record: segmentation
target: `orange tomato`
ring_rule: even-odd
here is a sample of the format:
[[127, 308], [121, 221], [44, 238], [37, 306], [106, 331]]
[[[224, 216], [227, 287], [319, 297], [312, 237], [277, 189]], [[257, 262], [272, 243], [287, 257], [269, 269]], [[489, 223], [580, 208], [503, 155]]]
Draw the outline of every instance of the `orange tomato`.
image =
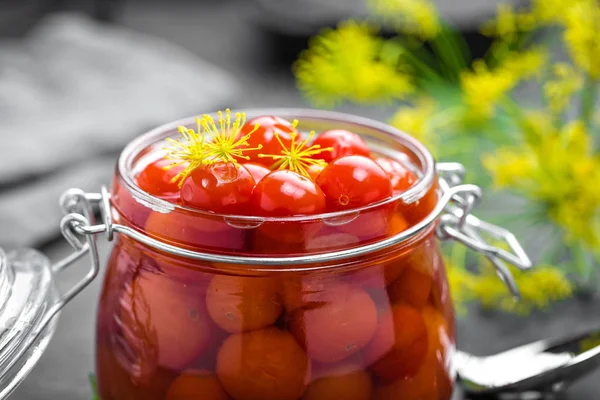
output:
[[402, 205], [399, 209], [399, 211], [410, 224], [413, 225], [420, 222], [433, 211], [438, 201], [438, 188], [437, 179], [434, 179], [434, 183], [427, 193], [422, 198], [415, 202], [408, 205]]
[[388, 290], [389, 296], [393, 303], [398, 303], [405, 302], [417, 308], [423, 308], [428, 301], [432, 285], [432, 276], [410, 267], [404, 269], [401, 275], [396, 281], [389, 285]]
[[401, 215], [395, 214], [391, 205], [387, 204], [370, 210], [363, 211], [353, 220], [345, 224], [339, 225], [338, 229], [342, 232], [355, 235], [362, 240], [369, 240], [377, 238], [381, 238], [387, 236], [389, 232], [398, 232], [406, 229], [408, 225]]
[[313, 308], [318, 306], [327, 298], [336, 296], [334, 291], [338, 284], [342, 279], [339, 275], [329, 274], [324, 274], [320, 275], [315, 275], [293, 276], [282, 280], [282, 286], [281, 291], [283, 302], [285, 306], [285, 310], [290, 313], [301, 308]]
[[389, 380], [411, 376], [418, 371], [425, 358], [428, 347], [428, 338], [427, 328], [420, 313], [412, 307], [404, 305], [394, 305], [390, 310], [381, 316], [375, 334], [363, 353], [366, 365], [371, 365], [371, 369], [380, 377]]
[[373, 394], [372, 400], [449, 400], [449, 398], [442, 398], [438, 396], [437, 374], [436, 363], [428, 361], [422, 365], [418, 372], [413, 377], [401, 378], [389, 383], [383, 383], [376, 388]]
[[225, 391], [214, 373], [201, 370], [188, 370], [181, 374], [170, 386], [166, 396], [166, 400], [194, 400], [198, 399], [209, 400], [226, 400], [230, 398]]
[[279, 288], [278, 281], [271, 278], [218, 275], [213, 277], [206, 294], [206, 302], [209, 314], [215, 323], [224, 330], [234, 333], [263, 328], [273, 324], [280, 315], [283, 309], [283, 305], [279, 295]]
[[[155, 368], [150, 371], [144, 366], [127, 359], [127, 354], [100, 339], [96, 351], [96, 374], [98, 395], [103, 399], [133, 399], [156, 400], [164, 400], [166, 392], [176, 376], [175, 372], [162, 368]], [[104, 332], [104, 338], [108, 338], [109, 332]]]
[[330, 400], [334, 399], [355, 400], [370, 400], [373, 385], [371, 377], [366, 371], [362, 370], [360, 365], [353, 363], [346, 363], [328, 368], [321, 372], [321, 377], [313, 381], [308, 387], [302, 398], [304, 400]]
[[121, 310], [120, 315], [124, 334], [130, 352], [147, 363], [154, 359], [158, 365], [175, 370], [181, 370], [207, 350], [213, 334], [214, 326], [208, 316], [202, 297], [198, 295], [198, 288], [192, 285], [187, 285], [158, 274], [141, 271], [125, 289], [123, 297], [120, 302]]
[[342, 283], [330, 286], [320, 295], [313, 295], [314, 306], [300, 309], [296, 311], [290, 316], [289, 329], [306, 349], [310, 358], [317, 361], [330, 363], [342, 360], [357, 352], [370, 341], [375, 331], [377, 323], [377, 311], [374, 302], [365, 291], [357, 287]]
[[231, 335], [223, 344], [219, 352], [217, 360], [217, 374], [226, 391], [236, 400], [295, 400], [302, 396], [310, 377], [310, 365], [307, 356], [291, 334], [273, 327]]
[[451, 376], [445, 366], [449, 357], [448, 352], [453, 344], [450, 343], [447, 333], [447, 324], [443, 316], [431, 306], [427, 306], [421, 311], [427, 328], [428, 344], [428, 350], [424, 361], [415, 375], [398, 379], [390, 383], [384, 383], [374, 391], [373, 400], [446, 400], [451, 398], [453, 384]]

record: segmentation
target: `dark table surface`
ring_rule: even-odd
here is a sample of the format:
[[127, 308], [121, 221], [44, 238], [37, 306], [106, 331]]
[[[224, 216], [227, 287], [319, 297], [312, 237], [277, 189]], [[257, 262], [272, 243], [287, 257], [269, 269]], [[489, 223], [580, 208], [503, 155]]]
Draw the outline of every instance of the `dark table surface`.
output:
[[[139, 31], [163, 37], [192, 51], [207, 60], [226, 69], [238, 78], [243, 89], [241, 98], [231, 106], [242, 107], [281, 106], [307, 106], [296, 90], [288, 68], [278, 66], [265, 43], [267, 39], [256, 27], [249, 17], [252, 13], [251, 3], [242, 1], [204, 2], [160, 2], [132, 0], [127, 3], [118, 23]], [[90, 398], [88, 375], [94, 368], [94, 335], [95, 315], [101, 282], [101, 276], [62, 311], [58, 328], [47, 350], [34, 370], [11, 398], [19, 400], [40, 400], [44, 399], [77, 400]], [[489, 354], [548, 336], [562, 335], [577, 329], [600, 324], [600, 301], [585, 302], [572, 301], [557, 306], [551, 313], [534, 315], [528, 319], [473, 311], [459, 323], [459, 345], [461, 349], [481, 355]], [[566, 399], [597, 399], [600, 386], [600, 371], [577, 383], [566, 394]], [[84, 259], [74, 265], [61, 276], [60, 288], [68, 288], [85, 274], [88, 260]], [[41, 249], [53, 260], [59, 260], [71, 251], [66, 243], [58, 242]], [[348, 109], [347, 111], [382, 119], [388, 115], [389, 109]], [[99, 239], [102, 262], [106, 261], [111, 245]]]

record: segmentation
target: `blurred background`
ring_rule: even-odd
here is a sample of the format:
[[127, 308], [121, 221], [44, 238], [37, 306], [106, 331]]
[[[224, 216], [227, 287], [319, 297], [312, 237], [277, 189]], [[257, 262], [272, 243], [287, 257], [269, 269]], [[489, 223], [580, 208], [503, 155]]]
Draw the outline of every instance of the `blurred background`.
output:
[[[96, 193], [102, 184], [109, 184], [119, 152], [132, 139], [147, 130], [176, 119], [225, 108], [290, 107], [318, 107], [327, 85], [309, 55], [301, 56], [307, 48], [319, 49], [314, 39], [325, 27], [335, 28], [342, 20], [362, 20], [371, 14], [363, 0], [0, 0], [0, 248], [35, 247], [57, 260], [71, 252], [59, 236], [60, 211], [57, 204], [61, 193], [72, 186]], [[543, 87], [544, 83], [520, 84], [506, 79], [502, 63], [472, 68], [471, 60], [486, 57], [498, 35], [521, 33], [521, 19], [505, 10], [532, 5], [524, 0], [437, 0], [432, 2], [445, 22], [461, 40], [470, 55], [464, 66], [443, 75], [445, 81], [433, 88], [414, 72], [416, 98], [382, 94], [381, 102], [364, 101], [341, 88], [333, 95], [355, 101], [332, 101], [336, 109], [387, 121], [414, 134], [422, 134], [417, 117], [426, 120], [463, 101], [462, 96], [474, 87], [486, 89], [471, 95], [476, 99], [491, 102], [512, 89], [515, 102], [539, 107], [543, 100], [528, 100]], [[575, 271], [557, 263], [573, 256], [571, 245], [565, 244], [565, 255], [543, 261], [555, 269], [546, 269], [543, 278], [519, 278], [532, 294], [527, 312], [578, 293], [587, 301], [563, 302], [552, 308], [553, 313], [536, 312], [527, 320], [484, 308], [468, 314], [459, 327], [461, 347], [479, 353], [490, 353], [543, 337], [545, 332], [564, 333], [572, 326], [591, 326], [597, 313], [596, 302], [598, 245], [594, 240], [583, 240], [585, 251]], [[63, 311], [58, 331], [38, 366], [13, 397], [17, 399], [82, 399], [90, 396], [87, 374], [93, 371], [94, 318], [100, 283], [99, 279]], [[485, 169], [479, 156], [484, 147], [495, 154], [508, 143], [519, 144], [519, 139], [506, 133], [517, 130], [516, 125], [506, 124], [506, 115], [494, 110], [493, 117], [474, 121], [471, 114], [461, 115], [459, 124], [448, 129], [447, 142], [438, 143], [438, 159], [469, 163], [479, 185], [498, 190], [498, 171], [491, 164], [514, 167], [516, 160], [493, 159]], [[534, 210], [544, 234], [523, 228], [524, 235], [533, 239], [533, 249], [562, 246], [570, 225], [547, 217], [554, 211], [548, 206], [572, 201], [573, 197], [540, 199], [528, 192], [508, 201], [499, 190], [500, 201], [518, 215], [527, 209], [527, 204], [543, 205]], [[490, 299], [489, 281], [469, 276], [471, 287], [484, 293], [478, 301], [514, 312], [512, 302], [507, 307], [504, 292]], [[599, 74], [588, 67], [596, 58], [573, 57], [591, 81], [582, 78], [569, 93], [594, 86]], [[74, 266], [61, 277], [65, 289], [76, 282], [86, 268], [87, 259]], [[592, 398], [597, 391], [592, 377], [576, 387], [570, 398]], [[385, 23], [376, 37], [390, 39], [404, 38], [405, 30]], [[600, 221], [600, 202], [597, 189], [587, 196], [593, 217]], [[590, 108], [585, 117], [588, 123], [595, 112], [595, 96], [586, 102], [573, 101], [575, 109]], [[447, 100], [436, 105], [436, 112], [423, 112], [430, 103], [420, 103], [421, 98], [438, 96]], [[542, 69], [541, 58], [522, 60], [520, 71]], [[475, 141], [473, 131], [479, 136], [508, 139], [495, 146]], [[569, 52], [550, 39], [547, 51], [560, 57]], [[481, 34], [481, 26], [497, 15], [494, 34]], [[292, 73], [299, 59], [305, 61], [305, 76]], [[596, 138], [596, 148], [590, 151], [597, 162], [598, 131], [585, 126]], [[110, 245], [100, 240], [104, 262]], [[445, 127], [436, 126], [436, 137], [444, 137]], [[528, 37], [553, 37], [544, 30]], [[365, 66], [359, 54], [349, 61]], [[464, 108], [471, 111], [473, 104], [466, 98]], [[423, 47], [436, 53], [436, 47], [426, 43]], [[588, 30], [585, 41], [599, 30]], [[352, 39], [341, 44], [352, 50]], [[591, 47], [592, 54], [600, 54], [600, 47]], [[571, 174], [561, 178], [573, 183]], [[556, 239], [554, 224], [562, 235]], [[574, 160], [563, 158], [559, 162], [570, 163]], [[323, 56], [334, 64], [334, 56]], [[341, 74], [348, 65], [339, 64]], [[534, 2], [543, 8], [545, 0]], [[518, 155], [517, 148], [506, 153]], [[586, 175], [592, 182], [597, 175]], [[418, 112], [409, 115], [401, 110]]]

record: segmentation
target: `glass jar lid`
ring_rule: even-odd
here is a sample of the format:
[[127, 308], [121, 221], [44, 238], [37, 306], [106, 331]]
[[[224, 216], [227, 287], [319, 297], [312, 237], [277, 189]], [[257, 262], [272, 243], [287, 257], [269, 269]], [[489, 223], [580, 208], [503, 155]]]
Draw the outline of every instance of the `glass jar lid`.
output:
[[50, 262], [44, 255], [34, 250], [28, 249], [18, 250], [6, 253], [0, 248], [0, 399], [6, 399], [25, 378], [35, 365], [46, 348], [55, 330], [57, 315], [47, 318], [48, 313], [59, 301]]

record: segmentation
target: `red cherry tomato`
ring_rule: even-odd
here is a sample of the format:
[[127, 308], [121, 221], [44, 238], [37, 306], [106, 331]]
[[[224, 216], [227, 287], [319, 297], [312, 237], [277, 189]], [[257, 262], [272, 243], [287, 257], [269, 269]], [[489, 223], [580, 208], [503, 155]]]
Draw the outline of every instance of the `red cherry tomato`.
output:
[[247, 169], [243, 166], [230, 163], [219, 162], [211, 165], [197, 167], [184, 181], [181, 190], [181, 197], [183, 204], [196, 208], [220, 213], [241, 214], [247, 209], [252, 191], [255, 185], [255, 180]]
[[313, 157], [330, 162], [340, 157], [351, 155], [359, 155], [368, 156], [370, 155], [370, 151], [366, 142], [358, 135], [352, 132], [345, 130], [330, 130], [322, 133], [314, 140], [313, 145], [320, 145], [322, 149], [331, 147], [333, 151], [325, 151]]
[[[254, 128], [256, 124], [260, 125], [258, 129], [254, 131], [248, 141], [249, 146], [252, 148], [262, 145], [262, 149], [244, 152], [244, 154], [250, 158], [249, 161], [270, 167], [274, 162], [271, 158], [259, 158], [258, 154], [263, 154], [280, 155], [282, 149], [280, 141], [289, 149], [291, 142], [291, 133], [294, 132], [298, 133], [290, 122], [284, 119], [274, 116], [261, 116], [248, 121], [240, 131], [239, 138], [251, 132]], [[277, 132], [279, 139], [278, 141], [274, 133]]]
[[185, 164], [175, 166], [166, 170], [164, 168], [172, 164], [173, 160], [159, 159], [149, 164], [136, 178], [137, 183], [140, 188], [146, 192], [152, 195], [163, 198], [169, 198], [178, 197], [179, 189], [177, 182], [172, 182], [173, 178], [186, 168]]
[[254, 179], [257, 184], [264, 176], [265, 176], [272, 171], [268, 168], [260, 164], [249, 162], [247, 163], [242, 164], [250, 173]]
[[317, 183], [325, 194], [328, 206], [335, 210], [352, 209], [385, 199], [392, 195], [392, 186], [389, 178], [385, 171], [372, 159], [362, 156], [345, 156], [337, 159], [330, 163], [318, 176]]
[[394, 191], [398, 191], [403, 192], [410, 188], [417, 180], [417, 178], [413, 172], [397, 161], [389, 158], [382, 157], [375, 160], [382, 167], [389, 177]]
[[314, 182], [307, 178], [289, 170], [277, 170], [270, 173], [259, 182], [254, 189], [251, 200], [253, 209], [256, 214], [262, 216], [285, 216], [317, 214], [326, 211], [325, 198], [322, 191]]

